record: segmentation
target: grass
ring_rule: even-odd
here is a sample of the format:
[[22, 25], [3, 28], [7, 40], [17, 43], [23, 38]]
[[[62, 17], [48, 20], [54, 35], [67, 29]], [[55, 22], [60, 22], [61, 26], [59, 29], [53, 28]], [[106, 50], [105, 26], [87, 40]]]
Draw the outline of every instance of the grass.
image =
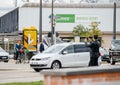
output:
[[0, 84], [1, 85], [43, 85], [43, 81], [38, 81], [36, 82], [18, 82], [12, 83]]

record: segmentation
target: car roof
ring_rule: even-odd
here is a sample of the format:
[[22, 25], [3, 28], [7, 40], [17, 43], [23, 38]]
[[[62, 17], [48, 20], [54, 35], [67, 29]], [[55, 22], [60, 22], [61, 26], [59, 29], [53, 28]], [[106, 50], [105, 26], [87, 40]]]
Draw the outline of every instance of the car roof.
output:
[[114, 39], [114, 40], [111, 41], [120, 41], [120, 40], [119, 40]]
[[86, 43], [84, 42], [63, 42], [65, 43], [54, 44], [57, 45], [64, 45], [65, 46], [78, 44], [82, 44], [82, 45]]

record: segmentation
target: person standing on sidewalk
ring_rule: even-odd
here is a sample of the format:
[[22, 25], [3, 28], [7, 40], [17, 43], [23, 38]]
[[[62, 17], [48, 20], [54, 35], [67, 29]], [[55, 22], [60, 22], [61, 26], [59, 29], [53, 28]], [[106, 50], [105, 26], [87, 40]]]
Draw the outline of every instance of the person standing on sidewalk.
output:
[[40, 41], [40, 45], [39, 50], [41, 54], [44, 50], [44, 46], [42, 41]]
[[100, 42], [98, 40], [98, 35], [94, 35], [93, 39], [94, 37], [94, 40], [88, 45], [86, 46], [90, 47], [90, 59], [89, 66], [98, 66], [98, 64], [99, 52]]

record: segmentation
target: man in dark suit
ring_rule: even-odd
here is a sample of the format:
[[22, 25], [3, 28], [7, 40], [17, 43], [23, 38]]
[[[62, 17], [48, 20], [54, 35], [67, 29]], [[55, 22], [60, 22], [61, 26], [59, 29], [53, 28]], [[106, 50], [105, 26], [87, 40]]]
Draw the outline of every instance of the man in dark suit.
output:
[[90, 47], [90, 59], [89, 66], [98, 66], [98, 64], [99, 52], [100, 42], [98, 40], [98, 35], [94, 35], [93, 39], [94, 37], [94, 40], [88, 45], [86, 45]]

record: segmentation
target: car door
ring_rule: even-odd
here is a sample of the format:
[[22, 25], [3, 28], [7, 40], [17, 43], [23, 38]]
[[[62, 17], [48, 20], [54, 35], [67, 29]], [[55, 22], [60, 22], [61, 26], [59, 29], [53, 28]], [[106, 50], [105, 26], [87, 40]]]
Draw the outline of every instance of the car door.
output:
[[71, 45], [67, 47], [61, 51], [61, 55], [62, 67], [74, 67], [75, 63], [74, 54], [74, 47], [75, 46]]
[[75, 58], [74, 56], [76, 62], [75, 65], [78, 66], [88, 66], [88, 65], [90, 58], [90, 48], [88, 47], [84, 44], [76, 44], [78, 45], [74, 45], [75, 52], [75, 56], [74, 54]]

